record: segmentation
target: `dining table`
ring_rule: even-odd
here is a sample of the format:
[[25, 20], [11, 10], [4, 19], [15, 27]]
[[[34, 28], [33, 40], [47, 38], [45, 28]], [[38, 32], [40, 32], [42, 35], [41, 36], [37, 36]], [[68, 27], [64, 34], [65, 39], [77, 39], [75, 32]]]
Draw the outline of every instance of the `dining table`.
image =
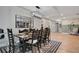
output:
[[26, 42], [27, 41], [32, 40], [32, 33], [31, 32], [27, 34], [25, 33], [20, 33], [13, 35], [18, 38], [23, 42], [23, 46], [22, 51], [25, 52], [26, 50], [25, 46]]

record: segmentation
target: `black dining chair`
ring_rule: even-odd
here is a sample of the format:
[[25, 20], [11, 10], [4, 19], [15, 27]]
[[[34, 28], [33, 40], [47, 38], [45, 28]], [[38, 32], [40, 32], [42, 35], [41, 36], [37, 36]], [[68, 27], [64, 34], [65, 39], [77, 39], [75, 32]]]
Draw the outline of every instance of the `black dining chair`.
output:
[[41, 37], [41, 43], [42, 45], [43, 43], [44, 47], [47, 42], [48, 41], [49, 43], [49, 34], [47, 30], [47, 28], [46, 28], [44, 29], [43, 29]]
[[40, 30], [40, 37], [39, 35], [40, 39], [40, 47], [42, 47], [42, 44], [45, 46], [47, 39], [47, 29], [44, 29], [43, 26]]
[[7, 29], [9, 41], [9, 53], [14, 53], [15, 51], [14, 39], [12, 29]]
[[34, 30], [32, 33], [32, 38], [29, 38], [31, 39], [27, 42], [25, 43], [29, 43], [28, 44], [30, 47], [33, 54], [33, 47], [37, 47], [38, 52], [40, 53], [39, 41], [38, 36], [39, 35], [38, 31]]
[[50, 28], [45, 28], [46, 30], [47, 36], [46, 34], [46, 39], [49, 43], [50, 40], [49, 38], [50, 36]]
[[43, 35], [43, 31], [39, 30], [38, 31], [39, 35], [38, 33], [39, 45], [41, 49], [43, 41], [42, 33]]
[[[15, 43], [14, 41], [14, 37], [12, 29], [7, 29], [8, 36], [9, 42], [9, 49], [8, 53], [12, 53], [19, 52], [21, 51], [17, 51], [18, 49], [18, 47], [22, 46], [24, 46], [19, 43], [20, 42]], [[16, 49], [17, 49], [17, 50], [16, 51]]]
[[46, 39], [47, 33], [45, 29], [44, 28], [42, 38], [42, 42], [44, 45], [45, 47]]

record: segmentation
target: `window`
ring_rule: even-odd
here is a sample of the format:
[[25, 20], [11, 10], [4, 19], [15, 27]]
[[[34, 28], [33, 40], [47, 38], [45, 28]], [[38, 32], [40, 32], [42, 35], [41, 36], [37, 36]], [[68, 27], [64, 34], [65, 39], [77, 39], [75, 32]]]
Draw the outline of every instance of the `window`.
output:
[[33, 26], [33, 19], [30, 17], [23, 16], [15, 15], [15, 27], [18, 28], [32, 28]]

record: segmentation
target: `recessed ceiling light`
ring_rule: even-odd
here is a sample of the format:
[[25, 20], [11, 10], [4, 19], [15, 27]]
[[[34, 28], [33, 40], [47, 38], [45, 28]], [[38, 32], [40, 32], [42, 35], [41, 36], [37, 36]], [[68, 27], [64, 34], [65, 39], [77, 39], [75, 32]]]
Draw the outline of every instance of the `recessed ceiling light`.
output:
[[63, 17], [63, 19], [66, 19], [66, 17]]
[[59, 22], [62, 20], [60, 19], [55, 20]]
[[60, 15], [61, 16], [63, 16], [62, 12]]

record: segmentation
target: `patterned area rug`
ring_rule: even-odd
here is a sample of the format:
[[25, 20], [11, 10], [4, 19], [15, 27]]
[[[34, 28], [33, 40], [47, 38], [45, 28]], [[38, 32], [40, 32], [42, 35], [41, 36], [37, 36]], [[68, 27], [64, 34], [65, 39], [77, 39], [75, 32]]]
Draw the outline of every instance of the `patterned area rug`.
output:
[[56, 53], [58, 49], [62, 42], [55, 41], [51, 40], [50, 42], [41, 48], [41, 53]]
[[[46, 43], [45, 47], [42, 43], [42, 47], [40, 49], [40, 53], [56, 53], [58, 49], [62, 42], [52, 40], [48, 43]], [[5, 48], [3, 47], [4, 48], [0, 48], [0, 53], [7, 53], [7, 52], [9, 49], [6, 50], [6, 46]], [[17, 48], [15, 52], [16, 53], [20, 53], [19, 50], [19, 48]], [[38, 50], [35, 48], [32, 49], [36, 51], [33, 53], [38, 53]], [[32, 51], [27, 51], [24, 53], [32, 53]]]

